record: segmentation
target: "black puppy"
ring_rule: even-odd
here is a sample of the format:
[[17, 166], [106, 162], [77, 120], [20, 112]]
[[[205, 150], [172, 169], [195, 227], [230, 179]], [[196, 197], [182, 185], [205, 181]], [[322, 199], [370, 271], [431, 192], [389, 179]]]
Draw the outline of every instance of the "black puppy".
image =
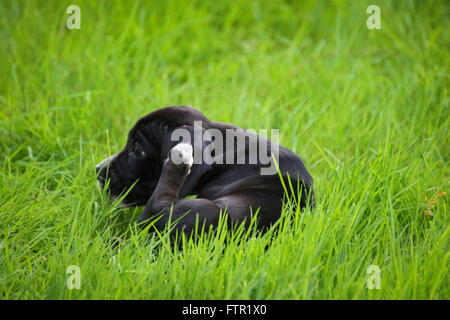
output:
[[[145, 210], [137, 221], [145, 226], [151, 218], [160, 217], [154, 225], [158, 230], [163, 230], [168, 222], [179, 220], [173, 232], [182, 230], [189, 235], [194, 229], [198, 218], [200, 230], [203, 223], [214, 226], [218, 224], [220, 215], [226, 210], [229, 223], [249, 222], [252, 215], [259, 209], [258, 218], [258, 227], [267, 228], [280, 217], [283, 198], [294, 197], [296, 203], [302, 207], [307, 205], [314, 206], [314, 198], [312, 188], [312, 179], [301, 160], [295, 153], [252, 131], [246, 131], [232, 125], [208, 120], [204, 115], [194, 108], [183, 106], [175, 106], [157, 110], [141, 118], [131, 130], [125, 148], [120, 152], [104, 160], [97, 165], [98, 181], [103, 188], [106, 184], [112, 198], [118, 197], [131, 187], [129, 192], [123, 200], [124, 205], [145, 205]], [[275, 166], [278, 166], [286, 187], [284, 188]], [[197, 195], [197, 198], [184, 199], [190, 195]]]

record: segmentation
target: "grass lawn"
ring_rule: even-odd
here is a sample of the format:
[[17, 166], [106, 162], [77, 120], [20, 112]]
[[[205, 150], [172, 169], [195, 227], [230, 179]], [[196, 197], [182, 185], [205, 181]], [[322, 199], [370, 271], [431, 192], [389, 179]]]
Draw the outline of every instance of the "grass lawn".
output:
[[[450, 299], [449, 155], [449, 126], [450, 4], [445, 1], [34, 1], [0, 0], [0, 299]], [[151, 239], [134, 224], [143, 208], [121, 209], [96, 187], [95, 163], [123, 148], [129, 128], [144, 114], [168, 105], [192, 105], [213, 120], [233, 123], [244, 128], [280, 130], [280, 143], [302, 156], [315, 181], [316, 209], [295, 212], [286, 207], [278, 224], [262, 237], [251, 230], [220, 230], [203, 234], [198, 243], [187, 242], [183, 251], [171, 251], [165, 233]], [[81, 30], [66, 29], [67, 7], [75, 3], [81, 8]], [[371, 3], [380, 6], [381, 29], [368, 30], [366, 9]], [[80, 289], [68, 289], [68, 266], [80, 267]], [[117, 252], [105, 245], [112, 236], [122, 236], [129, 240]]]

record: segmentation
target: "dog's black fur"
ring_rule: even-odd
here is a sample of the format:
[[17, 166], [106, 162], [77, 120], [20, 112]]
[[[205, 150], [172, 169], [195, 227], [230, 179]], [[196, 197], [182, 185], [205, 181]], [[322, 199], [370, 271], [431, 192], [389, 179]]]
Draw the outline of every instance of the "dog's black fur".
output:
[[[221, 214], [226, 209], [228, 222], [249, 222], [251, 217], [259, 208], [258, 219], [258, 227], [267, 228], [279, 218], [282, 210], [282, 200], [287, 196], [294, 196], [299, 206], [314, 205], [314, 198], [312, 188], [312, 179], [299, 157], [289, 149], [279, 146], [278, 167], [289, 191], [288, 175], [298, 193], [286, 195], [279, 174], [261, 175], [260, 168], [265, 167], [258, 158], [257, 164], [224, 164], [215, 163], [211, 165], [204, 163], [191, 165], [186, 163], [176, 164], [170, 159], [170, 153], [180, 151], [177, 146], [180, 141], [171, 141], [173, 131], [178, 128], [184, 128], [191, 133], [191, 145], [195, 147], [194, 138], [194, 121], [201, 121], [203, 131], [214, 127], [225, 134], [225, 129], [239, 129], [232, 125], [208, 120], [204, 115], [194, 108], [182, 106], [175, 106], [157, 110], [141, 118], [131, 130], [125, 147], [121, 152], [97, 165], [98, 181], [103, 186], [107, 185], [111, 196], [116, 197], [132, 187], [122, 202], [129, 205], [145, 205], [145, 210], [137, 221], [145, 226], [151, 218], [160, 217], [154, 225], [158, 230], [163, 230], [168, 222], [171, 212], [171, 221], [179, 220], [172, 232], [183, 231], [188, 234], [195, 228], [196, 218], [200, 224], [217, 225]], [[190, 195], [197, 195], [197, 198], [184, 199]], [[200, 146], [203, 151], [207, 144], [204, 142]], [[274, 145], [272, 141], [266, 140], [269, 145]], [[224, 159], [227, 151], [224, 145]], [[266, 139], [258, 135], [256, 139]], [[248, 148], [248, 141], [246, 141], [246, 151]], [[268, 152], [269, 157], [271, 150], [269, 146]]]

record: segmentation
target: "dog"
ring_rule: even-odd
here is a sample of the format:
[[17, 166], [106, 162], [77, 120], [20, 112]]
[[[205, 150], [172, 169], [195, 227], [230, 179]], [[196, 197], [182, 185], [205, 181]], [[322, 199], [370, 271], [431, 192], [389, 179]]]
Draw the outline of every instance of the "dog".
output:
[[178, 221], [170, 232], [191, 234], [195, 230], [201, 230], [202, 225], [209, 227], [218, 225], [221, 215], [226, 213], [226, 221], [230, 224], [249, 223], [256, 212], [258, 229], [268, 229], [281, 215], [284, 199], [290, 198], [302, 208], [307, 206], [314, 207], [313, 180], [302, 161], [294, 152], [250, 130], [244, 130], [233, 125], [209, 120], [199, 111], [191, 107], [183, 106], [171, 106], [154, 111], [138, 120], [129, 133], [127, 143], [122, 151], [102, 161], [96, 166], [97, 178], [100, 187], [106, 188], [112, 199], [123, 197], [122, 204], [130, 206], [146, 206], [138, 221], [139, 225], [145, 227], [152, 221], [155, 228], [161, 231], [165, 229], [169, 222]]

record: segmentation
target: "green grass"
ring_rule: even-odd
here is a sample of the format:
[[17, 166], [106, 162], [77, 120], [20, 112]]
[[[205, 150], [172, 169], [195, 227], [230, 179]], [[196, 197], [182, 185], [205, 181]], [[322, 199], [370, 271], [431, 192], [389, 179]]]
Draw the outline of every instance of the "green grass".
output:
[[[0, 1], [0, 298], [5, 299], [450, 299], [449, 265], [450, 251], [449, 203], [449, 154], [449, 3], [444, 1], [135, 1]], [[118, 209], [96, 186], [95, 163], [124, 147], [127, 132], [140, 116], [167, 105], [193, 105], [209, 118], [253, 129], [280, 129], [280, 143], [302, 156], [315, 180], [317, 206], [313, 212], [285, 210], [279, 224], [262, 237], [241, 229], [204, 234], [198, 244], [187, 243], [183, 252], [169, 250], [166, 234], [150, 240], [134, 226], [141, 209]], [[81, 30], [66, 30], [67, 6], [74, 3], [81, 7]], [[366, 29], [367, 5], [380, 5], [382, 30]], [[72, 264], [81, 267], [81, 290], [68, 290], [66, 268]], [[373, 264], [381, 267], [381, 289], [367, 289], [367, 268]], [[111, 237], [120, 235], [130, 240], [116, 253], [104, 245]]]

